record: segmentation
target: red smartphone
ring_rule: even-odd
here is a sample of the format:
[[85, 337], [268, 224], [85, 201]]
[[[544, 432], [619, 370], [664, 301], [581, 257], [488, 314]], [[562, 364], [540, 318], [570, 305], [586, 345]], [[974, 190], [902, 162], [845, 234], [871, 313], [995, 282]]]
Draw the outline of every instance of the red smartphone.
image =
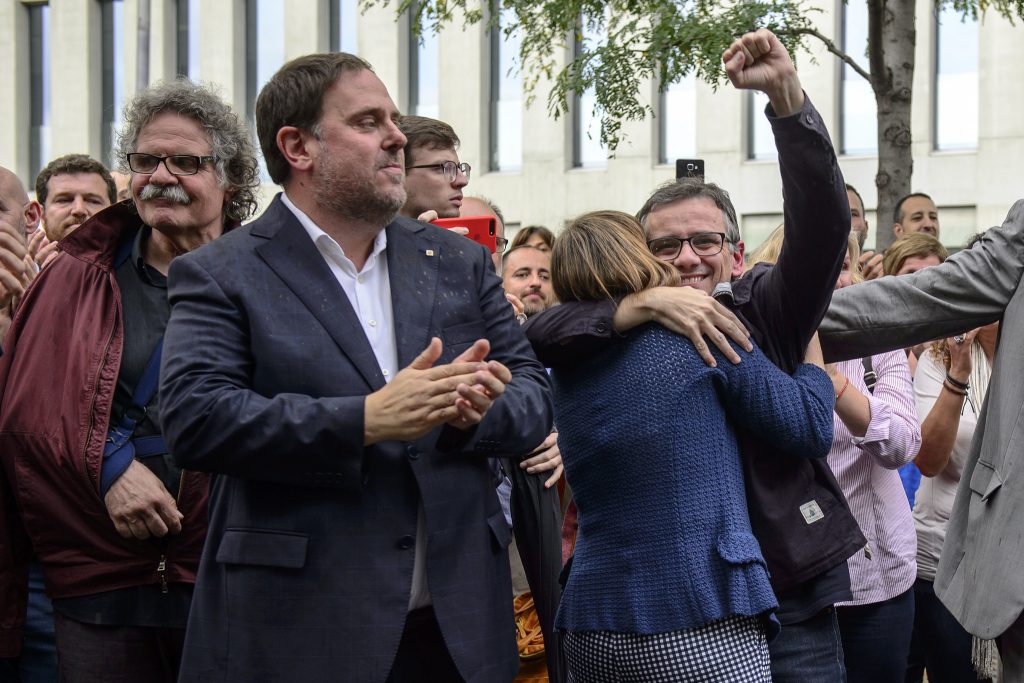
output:
[[496, 219], [492, 216], [473, 216], [469, 217], [443, 218], [432, 221], [437, 226], [448, 229], [459, 227], [465, 228], [469, 231], [466, 237], [484, 246], [493, 254], [497, 251]]

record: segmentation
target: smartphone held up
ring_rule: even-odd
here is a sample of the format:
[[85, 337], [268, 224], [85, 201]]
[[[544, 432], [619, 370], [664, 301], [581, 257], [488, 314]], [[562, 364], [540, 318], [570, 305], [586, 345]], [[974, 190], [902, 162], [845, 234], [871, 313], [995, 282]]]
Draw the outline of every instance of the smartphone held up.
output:
[[448, 229], [457, 228], [465, 228], [469, 232], [464, 236], [486, 247], [492, 255], [497, 249], [496, 219], [492, 216], [468, 216], [466, 217], [444, 218], [435, 219], [432, 224]]

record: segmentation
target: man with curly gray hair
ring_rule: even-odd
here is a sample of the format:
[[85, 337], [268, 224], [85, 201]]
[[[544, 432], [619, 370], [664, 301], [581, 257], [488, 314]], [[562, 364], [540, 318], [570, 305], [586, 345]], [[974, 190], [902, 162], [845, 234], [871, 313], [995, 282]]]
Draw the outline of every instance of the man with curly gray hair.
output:
[[16, 655], [20, 649], [27, 561], [33, 549], [39, 557], [53, 604], [61, 681], [129, 680], [176, 681], [194, 581], [207, 528], [206, 475], [180, 470], [169, 455], [160, 428], [161, 400], [156, 388], [164, 333], [170, 313], [166, 277], [172, 259], [214, 240], [252, 214], [258, 182], [256, 157], [247, 126], [217, 95], [184, 79], [152, 86], [127, 105], [118, 150], [121, 167], [129, 172], [132, 199], [95, 214], [60, 243], [59, 253], [41, 273], [21, 304], [23, 311], [9, 333], [0, 367], [0, 512], [0, 568], [0, 657]]

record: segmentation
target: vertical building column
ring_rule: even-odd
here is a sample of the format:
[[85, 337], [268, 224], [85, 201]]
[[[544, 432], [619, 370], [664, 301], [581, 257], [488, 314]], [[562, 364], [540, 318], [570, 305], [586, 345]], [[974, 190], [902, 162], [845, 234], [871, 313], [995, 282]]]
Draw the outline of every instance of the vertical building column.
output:
[[6, 65], [4, 78], [0, 78], [0, 165], [14, 172], [29, 186], [34, 179], [29, 177], [29, 132], [30, 128], [29, 33], [28, 8], [20, 2], [0, 2], [0, 26], [9, 26], [12, 30], [3, 32], [0, 42], [0, 63]]
[[[163, 80], [170, 80], [176, 77], [177, 43], [177, 0], [149, 0], [151, 4], [150, 13], [150, 84]], [[179, 0], [184, 3], [189, 0]]]
[[974, 190], [978, 208], [977, 231], [1002, 223], [1012, 200], [1021, 196], [1017, 166], [1024, 153], [1024, 118], [1019, 115], [1024, 102], [1024, 80], [1021, 76], [1021, 66], [1024, 62], [1024, 44], [1020, 39], [1020, 27], [990, 12], [979, 29], [979, 102], [983, 103], [979, 111], [978, 170], [976, 177], [962, 179]]
[[385, 85], [393, 100], [403, 113], [408, 113], [408, 46], [409, 24], [406, 17], [397, 18], [394, 4], [383, 7], [376, 6], [361, 14], [358, 33], [359, 50], [358, 54], [372, 65], [376, 74]]
[[313, 53], [329, 52], [330, 28], [330, 3], [334, 0], [289, 0], [285, 14], [285, 60], [289, 61], [300, 56]]
[[95, 0], [63, 0], [50, 6], [50, 64], [52, 139], [51, 157], [55, 158], [68, 153], [86, 153], [98, 159], [104, 158], [101, 146], [102, 78], [101, 7]]
[[[460, 158], [472, 164], [474, 176], [484, 173], [488, 170], [489, 148], [489, 68], [490, 61], [488, 36], [484, 22], [478, 22], [457, 31], [449, 29], [441, 33], [439, 44], [439, 118], [451, 125], [461, 140]], [[457, 12], [450, 26], [462, 27], [464, 19], [461, 12]]]
[[[125, 102], [132, 98], [138, 90], [137, 76], [140, 57], [138, 53], [140, 44], [139, 37], [140, 0], [124, 0], [122, 47], [123, 53], [122, 90]], [[150, 71], [150, 79], [152, 79], [152, 71]], [[118, 128], [121, 122], [117, 121]]]
[[246, 29], [245, 0], [225, 0], [217, 3], [203, 3], [200, 19], [203, 39], [200, 50], [201, 80], [217, 83], [222, 89], [222, 95], [242, 117], [246, 111], [246, 66], [245, 35]]

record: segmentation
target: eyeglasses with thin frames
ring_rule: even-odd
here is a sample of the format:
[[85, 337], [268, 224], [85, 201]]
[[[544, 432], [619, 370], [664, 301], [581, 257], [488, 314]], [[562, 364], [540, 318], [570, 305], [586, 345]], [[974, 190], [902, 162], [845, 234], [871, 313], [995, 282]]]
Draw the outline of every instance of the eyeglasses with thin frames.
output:
[[674, 260], [682, 250], [684, 244], [689, 243], [692, 250], [697, 256], [713, 256], [719, 254], [722, 250], [726, 241], [725, 233], [707, 232], [701, 232], [686, 238], [674, 237], [661, 237], [647, 242], [648, 247], [652, 254], [661, 260], [670, 261]]
[[440, 163], [419, 165], [405, 166], [406, 170], [421, 168], [426, 169], [437, 169], [443, 172], [446, 180], [450, 183], [455, 182], [458, 172], [462, 172], [468, 181], [471, 171], [471, 166], [467, 163], [458, 163], [449, 160]]
[[127, 159], [130, 170], [136, 173], [147, 174], [155, 173], [161, 161], [169, 173], [178, 176], [196, 175], [204, 163], [217, 161], [215, 156], [178, 155], [160, 156], [144, 153], [136, 153], [127, 153]]

